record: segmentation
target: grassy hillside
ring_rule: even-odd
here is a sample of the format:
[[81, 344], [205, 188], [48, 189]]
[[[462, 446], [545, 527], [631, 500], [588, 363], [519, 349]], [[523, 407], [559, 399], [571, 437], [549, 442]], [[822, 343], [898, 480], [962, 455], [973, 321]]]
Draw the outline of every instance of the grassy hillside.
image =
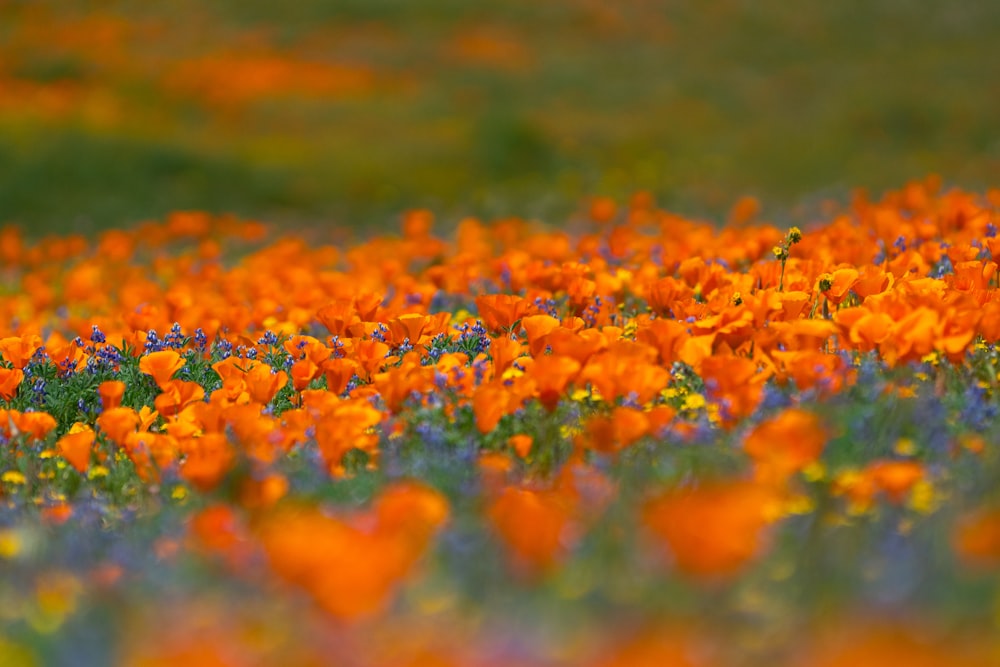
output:
[[265, 1], [177, 2], [158, 8], [135, 2], [33, 2], [0, 2], [0, 219], [51, 230], [103, 227], [161, 215], [173, 208], [202, 208], [293, 222], [327, 222], [377, 226], [409, 206], [428, 205], [443, 213], [563, 215], [567, 203], [595, 193], [621, 196], [639, 188], [652, 190], [661, 202], [689, 213], [718, 215], [740, 194], [757, 194], [775, 211], [859, 186], [882, 189], [931, 172], [972, 187], [994, 184], [1000, 165], [995, 113], [1000, 106], [1000, 61], [994, 55], [1000, 8], [996, 3], [804, 2], [791, 11], [783, 2], [624, 2], [499, 0], [494, 3], [300, 0], [293, 9]]

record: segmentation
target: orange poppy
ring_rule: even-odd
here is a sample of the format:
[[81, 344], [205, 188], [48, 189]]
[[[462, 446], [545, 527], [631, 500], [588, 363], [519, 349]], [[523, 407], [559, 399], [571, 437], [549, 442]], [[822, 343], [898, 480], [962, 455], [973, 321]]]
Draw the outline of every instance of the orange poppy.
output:
[[180, 476], [202, 492], [209, 491], [216, 487], [234, 463], [235, 457], [234, 451], [225, 434], [217, 433], [209, 433], [197, 438], [191, 439], [185, 449], [184, 459], [181, 463], [179, 471]]
[[642, 411], [627, 407], [620, 406], [613, 409], [610, 415], [601, 415], [593, 417], [588, 421], [585, 428], [588, 435], [588, 441], [595, 451], [607, 453], [614, 453], [631, 445], [650, 432], [652, 426], [649, 417]]
[[479, 386], [475, 391], [472, 401], [476, 427], [483, 434], [490, 433], [497, 425], [504, 415], [509, 414], [519, 407], [520, 402], [515, 400], [509, 388], [500, 379]]
[[750, 482], [738, 480], [710, 483], [694, 488], [674, 489], [651, 499], [642, 508], [643, 522], [658, 542], [668, 549], [677, 570], [686, 575], [700, 579], [734, 575], [743, 569], [763, 552], [765, 545], [765, 531], [775, 499], [774, 492], [766, 487]]
[[846, 267], [835, 270], [831, 273], [820, 277], [821, 290], [824, 286], [822, 293], [832, 305], [838, 306], [849, 296], [850, 292], [860, 279], [860, 274], [858, 270], [852, 267]]
[[87, 429], [75, 432], [71, 432], [61, 437], [56, 444], [59, 454], [64, 458], [80, 473], [85, 473], [90, 465], [91, 454], [96, 434], [91, 430]]
[[564, 396], [567, 386], [575, 379], [581, 368], [580, 363], [571, 358], [552, 355], [546, 355], [534, 360], [528, 370], [527, 375], [535, 382], [535, 391], [539, 400], [546, 410], [553, 411], [559, 402]]
[[1000, 569], [1000, 509], [992, 508], [984, 508], [965, 514], [955, 527], [952, 536], [952, 546], [964, 564], [978, 568]]
[[142, 357], [139, 364], [140, 371], [152, 376], [157, 386], [163, 389], [177, 371], [186, 364], [186, 360], [182, 358], [178, 352], [169, 349], [150, 353]]
[[508, 486], [487, 508], [487, 516], [491, 524], [510, 551], [515, 565], [528, 574], [539, 574], [552, 569], [567, 556], [579, 538], [579, 528], [575, 519], [576, 508], [572, 498], [557, 491], [535, 491]]
[[359, 368], [357, 362], [346, 358], [330, 358], [323, 362], [321, 366], [321, 370], [326, 377], [328, 390], [334, 394], [339, 395], [343, 393]]
[[335, 336], [344, 337], [349, 326], [361, 321], [354, 304], [354, 300], [345, 298], [336, 300], [318, 310], [316, 314], [317, 319]]
[[114, 407], [103, 411], [97, 419], [97, 425], [106, 438], [121, 447], [129, 434], [137, 431], [140, 423], [139, 415], [130, 407]]
[[12, 410], [8, 414], [8, 419], [13, 428], [22, 433], [28, 434], [35, 440], [44, 440], [57, 426], [57, 422], [55, 418], [47, 413], [43, 412], [20, 412]]
[[534, 307], [531, 301], [517, 295], [504, 294], [482, 295], [474, 299], [483, 325], [492, 332], [508, 331], [525, 316], [531, 314]]
[[516, 434], [507, 439], [507, 444], [521, 459], [526, 458], [530, 455], [534, 441], [532, 436], [525, 434]]
[[818, 459], [824, 449], [828, 435], [818, 416], [813, 413], [797, 408], [788, 408], [778, 415], [759, 424], [748, 434], [744, 443], [744, 450], [755, 462], [758, 477], [763, 480], [781, 482], [794, 472], [801, 470]]
[[556, 318], [546, 314], [525, 316], [521, 321], [522, 327], [527, 335], [527, 339], [529, 344], [529, 352], [534, 357], [540, 356], [545, 350], [547, 343], [546, 336], [554, 329], [560, 326], [560, 321]]
[[902, 503], [915, 484], [924, 478], [926, 473], [924, 465], [916, 461], [883, 460], [871, 463], [866, 469], [866, 474], [870, 476], [876, 487], [885, 493], [886, 497], [893, 503], [898, 504]]
[[98, 388], [98, 394], [101, 400], [103, 410], [109, 410], [119, 407], [126, 388], [125, 382], [117, 380], [108, 380], [101, 383]]
[[283, 369], [276, 372], [266, 363], [254, 363], [245, 375], [244, 380], [251, 400], [264, 405], [270, 404], [275, 395], [288, 383], [288, 375]]
[[756, 363], [744, 357], [717, 355], [703, 359], [701, 372], [709, 397], [719, 405], [723, 426], [730, 427], [743, 418], [749, 415], [756, 409], [763, 397], [763, 385], [769, 375], [768, 371], [759, 371]]
[[179, 380], [168, 380], [161, 387], [163, 391], [154, 400], [154, 406], [159, 414], [169, 417], [175, 416], [188, 405], [204, 399], [205, 393], [201, 385], [196, 382]]
[[7, 401], [11, 400], [16, 396], [18, 388], [24, 377], [23, 371], [16, 368], [8, 368], [0, 367], [0, 397]]
[[35, 353], [42, 345], [41, 337], [37, 335], [26, 335], [17, 337], [7, 337], [0, 339], [0, 352], [5, 360], [9, 362], [15, 369], [23, 369], [33, 357]]

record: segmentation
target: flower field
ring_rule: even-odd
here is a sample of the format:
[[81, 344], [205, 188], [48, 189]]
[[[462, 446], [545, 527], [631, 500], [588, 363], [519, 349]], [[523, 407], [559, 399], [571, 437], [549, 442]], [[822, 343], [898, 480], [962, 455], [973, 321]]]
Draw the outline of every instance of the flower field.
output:
[[437, 233], [429, 210], [406, 212], [399, 231], [349, 246], [326, 245], [307, 235], [278, 235], [262, 223], [190, 211], [88, 240], [71, 235], [26, 241], [13, 226], [0, 233], [2, 331], [0, 490], [0, 664], [159, 665], [692, 665], [994, 665], [1000, 663], [1000, 453], [997, 448], [1000, 311], [997, 266], [1000, 191], [964, 192], [927, 179], [874, 199], [861, 194], [816, 222], [786, 229], [759, 221], [755, 200], [737, 201], [724, 228], [663, 211], [643, 192], [624, 202], [595, 198], [586, 214], [557, 229], [519, 219], [463, 220], [452, 233]]

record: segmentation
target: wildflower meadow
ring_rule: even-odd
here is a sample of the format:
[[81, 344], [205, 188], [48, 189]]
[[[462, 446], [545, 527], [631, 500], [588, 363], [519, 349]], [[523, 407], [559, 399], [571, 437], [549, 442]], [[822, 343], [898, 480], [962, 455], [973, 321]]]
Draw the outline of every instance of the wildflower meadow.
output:
[[3, 230], [2, 421], [0, 538], [3, 664], [244, 665], [997, 665], [1000, 549], [1000, 455], [997, 450], [1000, 307], [996, 263], [999, 193], [943, 189], [930, 178], [874, 199], [861, 195], [814, 226], [786, 229], [755, 221], [755, 201], [738, 201], [725, 229], [668, 213], [643, 192], [622, 203], [596, 198], [586, 216], [556, 230], [518, 219], [462, 221], [453, 234], [437, 235], [430, 211], [411, 210], [396, 232], [342, 248], [274, 233], [261, 223], [190, 211], [88, 241], [71, 235], [27, 242], [14, 227]]
[[688, 0], [376, 0], [214, 1], [0, 0], [0, 667], [997, 667], [1000, 663], [1000, 94], [1000, 3], [866, 1]]

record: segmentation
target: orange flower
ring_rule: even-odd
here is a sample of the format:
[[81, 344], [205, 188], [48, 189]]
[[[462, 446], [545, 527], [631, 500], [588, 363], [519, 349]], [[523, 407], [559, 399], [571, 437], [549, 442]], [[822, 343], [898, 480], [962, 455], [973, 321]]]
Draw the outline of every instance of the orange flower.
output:
[[560, 325], [546, 336], [546, 341], [551, 348], [554, 355], [570, 357], [578, 361], [581, 365], [586, 364], [589, 359], [599, 352], [607, 349], [608, 345], [607, 341], [601, 333], [595, 330], [589, 329], [577, 332]]
[[864, 307], [859, 307], [839, 311], [835, 317], [835, 321], [843, 328], [848, 329], [848, 340], [860, 350], [865, 352], [874, 350], [891, 337], [895, 324], [892, 317], [885, 313], [874, 313]]
[[362, 380], [369, 381], [372, 374], [381, 372], [385, 366], [391, 363], [396, 357], [389, 358], [388, 354], [390, 349], [388, 345], [376, 340], [365, 340], [356, 343], [354, 347], [354, 359], [358, 366], [355, 372]]
[[50, 525], [62, 525], [72, 517], [73, 509], [71, 505], [65, 502], [61, 501], [42, 509], [41, 516], [44, 522]]
[[330, 357], [333, 351], [316, 338], [304, 335], [297, 335], [291, 337], [283, 343], [284, 349], [296, 360], [308, 359], [315, 364], [318, 365]]
[[6, 368], [0, 367], [0, 395], [4, 400], [9, 401], [13, 399], [17, 393], [18, 388], [24, 377], [23, 371], [16, 368]]
[[165, 386], [176, 372], [187, 363], [175, 350], [163, 350], [150, 353], [141, 358], [139, 365], [140, 371], [151, 376], [160, 388], [165, 390]]
[[529, 456], [534, 442], [532, 436], [525, 434], [516, 434], [507, 439], [507, 443], [509, 447], [514, 450], [517, 455], [523, 459]]
[[530, 353], [533, 357], [537, 357], [544, 353], [547, 342], [546, 338], [549, 333], [560, 325], [560, 321], [556, 318], [545, 314], [525, 316], [521, 322], [523, 328], [527, 335]]
[[497, 338], [493, 339], [489, 351], [490, 356], [493, 362], [493, 377], [500, 377], [512, 365], [515, 360], [524, 354], [524, 348], [521, 341], [511, 338], [505, 335], [502, 335]]
[[428, 326], [428, 317], [418, 313], [412, 313], [408, 314], [404, 314], [386, 323], [390, 336], [391, 341], [394, 345], [398, 345], [402, 343], [404, 339], [408, 339], [411, 345], [416, 346], [424, 343], [421, 337], [424, 331]]
[[827, 640], [811, 648], [801, 659], [792, 663], [794, 667], [883, 667], [889, 665], [905, 665], [909, 667], [984, 667], [995, 663], [995, 653], [990, 650], [991, 642], [971, 642], [958, 633], [927, 632], [922, 627], [908, 628], [886, 625], [883, 618], [863, 619], [857, 628], [850, 628], [855, 622], [835, 622], [836, 633], [827, 633]]
[[114, 407], [103, 411], [97, 419], [97, 424], [108, 440], [122, 447], [129, 434], [137, 431], [140, 421], [139, 415], [131, 408], [125, 407]]
[[845, 369], [846, 365], [841, 356], [825, 353], [819, 350], [806, 350], [784, 351], [776, 350], [769, 353], [781, 367], [784, 375], [789, 376], [794, 380], [796, 389], [804, 391], [818, 387], [820, 394], [824, 396], [840, 391], [851, 376]]
[[831, 274], [822, 275], [820, 279], [821, 288], [825, 297], [836, 307], [845, 300], [854, 286], [858, 282], [860, 275], [858, 271], [851, 267], [834, 270]]
[[589, 436], [589, 442], [596, 451], [607, 453], [617, 452], [631, 445], [649, 432], [651, 428], [650, 420], [646, 413], [632, 408], [624, 407], [616, 407], [610, 415], [593, 417], [587, 422], [586, 429]]
[[[675, 320], [663, 318], [656, 318], [637, 331], [636, 337], [639, 341], [655, 347], [659, 354], [660, 361], [665, 365], [672, 364], [676, 361], [681, 360], [681, 352], [684, 346], [691, 337], [688, 326]], [[710, 341], [714, 340], [714, 334], [711, 334]]]
[[488, 507], [487, 516], [491, 524], [510, 551], [516, 566], [523, 569], [529, 574], [538, 574], [549, 570], [566, 557], [579, 537], [579, 529], [575, 520], [575, 504], [572, 498], [557, 491], [537, 491], [508, 487]]
[[376, 615], [389, 603], [396, 589], [413, 570], [434, 534], [448, 517], [447, 503], [439, 493], [420, 484], [403, 484], [385, 489], [370, 512], [351, 520], [332, 517], [316, 508], [288, 508], [275, 512], [258, 523], [256, 532], [272, 570], [283, 580], [304, 590], [324, 609], [334, 617], [349, 620]]
[[18, 432], [29, 434], [35, 440], [44, 440], [50, 432], [56, 429], [57, 425], [56, 419], [47, 413], [41, 412], [27, 412], [23, 413], [11, 410], [8, 414], [9, 421]]
[[244, 567], [252, 553], [252, 537], [237, 511], [228, 505], [215, 504], [204, 508], [193, 515], [188, 525], [189, 535], [188, 540], [192, 547], [200, 551], [223, 557], [234, 569], [239, 570]]
[[316, 318], [335, 336], [344, 337], [349, 326], [361, 321], [355, 308], [353, 299], [338, 299], [319, 309], [316, 314]]
[[73, 342], [66, 340], [61, 336], [54, 334], [46, 341], [46, 350], [51, 360], [62, 373], [67, 373], [76, 366], [77, 363], [83, 355], [82, 349]]
[[168, 380], [161, 387], [164, 391], [155, 398], [154, 403], [156, 410], [162, 415], [169, 417], [175, 416], [189, 404], [205, 399], [204, 389], [196, 382], [177, 380]]
[[352, 360], [344, 358], [330, 358], [321, 364], [321, 369], [325, 376], [327, 381], [327, 387], [329, 391], [337, 395], [342, 394], [346, 389], [350, 381], [354, 376], [359, 368], [357, 363]]
[[493, 332], [504, 331], [510, 331], [517, 322], [530, 313], [534, 307], [531, 301], [516, 295], [502, 294], [478, 296], [475, 300], [481, 321], [487, 329]]
[[206, 492], [216, 487], [234, 463], [235, 457], [232, 445], [228, 441], [224, 433], [208, 433], [200, 437], [191, 439], [185, 448], [185, 458], [181, 464], [179, 472], [180, 476], [201, 491]]
[[754, 460], [759, 479], [779, 482], [817, 460], [826, 444], [827, 434], [816, 414], [796, 408], [789, 408], [776, 416], [757, 425], [748, 435], [744, 444], [744, 451]]
[[953, 548], [964, 564], [973, 567], [995, 569], [1000, 568], [1000, 509], [986, 508], [966, 514], [958, 523], [954, 530], [952, 537]]
[[89, 467], [92, 448], [95, 438], [95, 433], [90, 429], [67, 433], [57, 441], [56, 445], [60, 455], [64, 458], [80, 473], [85, 473]]
[[881, 268], [870, 264], [861, 268], [859, 275], [853, 286], [854, 291], [863, 302], [870, 295], [880, 294], [892, 286], [894, 279], [891, 273], [887, 273]]
[[925, 477], [925, 469], [921, 463], [914, 461], [894, 461], [887, 460], [874, 462], [867, 467], [866, 472], [878, 488], [883, 491], [889, 500], [896, 504], [902, 503], [914, 485]]
[[331, 413], [320, 418], [316, 425], [316, 442], [332, 474], [338, 474], [342, 472], [340, 467], [343, 456], [352, 449], [358, 449], [365, 452], [370, 456], [374, 456], [377, 452], [378, 435], [370, 431], [373, 427], [381, 422], [383, 414], [364, 399], [341, 402]]
[[387, 486], [376, 499], [372, 508], [377, 519], [378, 530], [395, 534], [408, 540], [412, 546], [418, 547], [421, 551], [427, 547], [435, 532], [448, 521], [450, 514], [448, 502], [444, 495], [420, 482], [404, 481]]
[[538, 399], [549, 412], [553, 411], [563, 397], [567, 387], [576, 377], [580, 370], [580, 363], [571, 358], [552, 355], [547, 355], [536, 359], [528, 369], [527, 375], [534, 380]]
[[125, 382], [117, 380], [109, 380], [101, 383], [98, 388], [98, 395], [100, 396], [103, 410], [110, 410], [119, 407], [126, 388]]
[[434, 218], [433, 212], [427, 209], [413, 209], [404, 212], [402, 225], [404, 236], [409, 239], [423, 241], [429, 237], [430, 231], [433, 224]]
[[647, 298], [650, 307], [656, 314], [669, 316], [673, 315], [673, 308], [680, 302], [691, 297], [693, 291], [686, 283], [671, 276], [667, 276], [658, 280], [650, 286]]
[[763, 486], [745, 481], [730, 481], [710, 484], [690, 489], [675, 489], [652, 499], [645, 504], [642, 510], [642, 519], [649, 531], [671, 553], [676, 567], [681, 573], [698, 578], [734, 575], [762, 553], [764, 546], [764, 531], [775, 499], [774, 492]]
[[27, 335], [18, 337], [8, 337], [0, 339], [0, 352], [5, 360], [12, 364], [15, 369], [23, 369], [28, 363], [42, 344], [40, 336], [36, 335]]
[[173, 466], [176, 462], [179, 448], [176, 439], [168, 434], [144, 432], [133, 432], [127, 434], [123, 446], [124, 451], [133, 464], [140, 479], [148, 484], [159, 479], [158, 471]]
[[244, 380], [251, 400], [264, 405], [269, 404], [276, 394], [287, 384], [288, 376], [284, 370], [276, 372], [266, 363], [255, 363], [246, 374]]
[[389, 411], [396, 414], [403, 410], [406, 401], [415, 394], [420, 395], [433, 389], [432, 371], [429, 367], [423, 366], [410, 355], [401, 366], [390, 369], [386, 372], [373, 375], [373, 382]]
[[622, 340], [611, 344], [606, 351], [592, 356], [584, 369], [580, 374], [580, 380], [589, 382], [596, 387], [604, 401], [613, 402], [619, 398], [629, 398], [642, 405], [652, 400], [669, 382], [669, 371], [654, 362], [657, 354], [655, 349], [647, 345], [626, 340]]
[[592, 198], [589, 209], [589, 215], [593, 221], [603, 224], [611, 223], [615, 218], [617, 213], [617, 207], [615, 201], [611, 197], [602, 196]]
[[243, 507], [253, 510], [258, 510], [270, 507], [286, 495], [289, 489], [289, 483], [286, 477], [277, 473], [265, 475], [261, 480], [249, 477], [244, 480], [240, 487], [240, 501]]
[[759, 372], [756, 363], [744, 357], [717, 355], [705, 359], [702, 363], [702, 375], [710, 398], [720, 405], [720, 413], [723, 426], [731, 427], [739, 420], [749, 415], [756, 409], [763, 397], [763, 384], [768, 376], [768, 372]]
[[719, 664], [712, 658], [713, 650], [705, 650], [704, 643], [675, 628], [656, 627], [645, 631], [617, 645], [594, 663], [585, 663], [593, 667], [708, 667]]
[[477, 387], [473, 396], [473, 408], [477, 430], [484, 434], [490, 433], [504, 416], [511, 413], [521, 405], [522, 401], [500, 380], [496, 380]]

